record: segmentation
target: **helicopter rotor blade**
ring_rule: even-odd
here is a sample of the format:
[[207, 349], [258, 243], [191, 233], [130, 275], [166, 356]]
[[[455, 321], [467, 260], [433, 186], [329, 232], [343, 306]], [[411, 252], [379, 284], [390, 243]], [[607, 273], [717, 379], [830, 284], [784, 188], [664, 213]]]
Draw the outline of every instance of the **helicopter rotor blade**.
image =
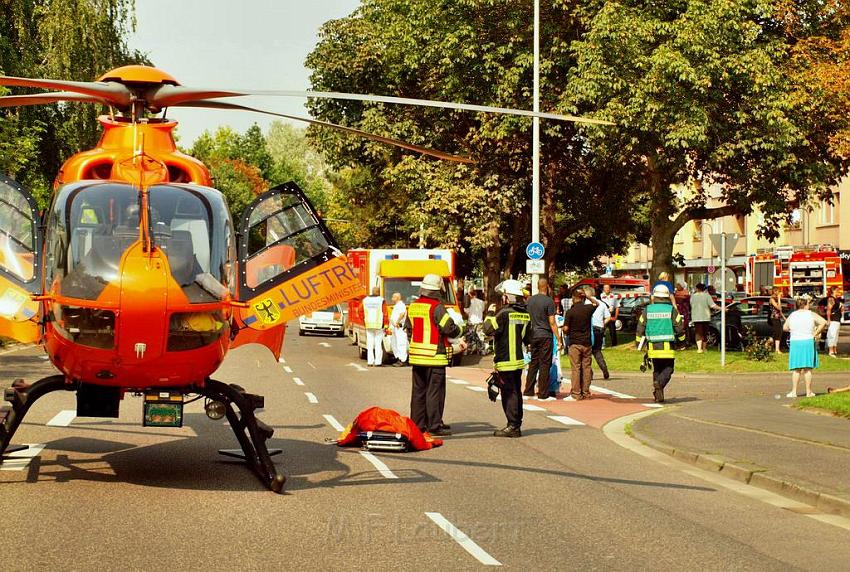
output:
[[101, 98], [91, 96], [72, 92], [48, 92], [50, 93], [4, 96], [0, 97], [0, 108], [10, 107], [40, 105], [69, 101], [77, 102], [98, 103], [108, 105], [108, 103]]
[[220, 90], [164, 85], [148, 96], [148, 103], [160, 109], [193, 100], [223, 97], [248, 96], [273, 96], [346, 100], [398, 104], [445, 109], [504, 114], [601, 125], [615, 125], [612, 121], [553, 113], [543, 113], [510, 108], [397, 97], [337, 92], [276, 90]]
[[210, 100], [193, 100], [180, 103], [171, 107], [188, 107], [218, 109], [227, 109], [247, 111], [304, 122], [353, 134], [369, 139], [420, 153], [426, 155], [449, 161], [473, 165], [475, 161], [469, 158], [419, 146], [396, 139], [378, 135], [357, 129], [323, 121], [262, 110], [233, 103]]
[[64, 90], [101, 99], [109, 104], [122, 109], [129, 106], [133, 98], [133, 93], [123, 84], [115, 82], [84, 82], [43, 79], [24, 78], [8, 76], [0, 76], [0, 86], [15, 87], [31, 87], [58, 90]]

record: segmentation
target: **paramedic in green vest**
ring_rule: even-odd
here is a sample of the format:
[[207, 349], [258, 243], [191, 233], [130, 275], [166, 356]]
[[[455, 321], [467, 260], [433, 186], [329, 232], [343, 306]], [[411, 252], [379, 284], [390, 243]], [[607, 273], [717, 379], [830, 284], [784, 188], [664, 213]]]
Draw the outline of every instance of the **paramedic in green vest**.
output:
[[443, 304], [444, 279], [436, 274], [428, 274], [422, 280], [420, 287], [420, 296], [409, 306], [405, 328], [409, 336], [408, 362], [412, 367], [411, 418], [421, 431], [436, 436], [446, 436], [451, 435], [450, 427], [443, 423], [446, 389], [446, 367], [450, 364], [453, 352], [452, 344], [447, 340], [460, 337], [462, 333], [462, 327], [455, 323]]
[[647, 307], [638, 320], [636, 341], [639, 348], [646, 342], [648, 349], [648, 355], [653, 365], [653, 390], [654, 400], [659, 403], [664, 402], [664, 390], [670, 380], [674, 370], [675, 352], [675, 342], [685, 342], [685, 333], [684, 320], [671, 300], [671, 293], [664, 284], [657, 284], [652, 292], [651, 302]]
[[507, 280], [496, 287], [496, 291], [502, 294], [504, 306], [496, 314], [495, 305], [491, 305], [483, 325], [484, 334], [494, 336], [495, 353], [494, 361], [501, 383], [500, 389], [502, 406], [507, 419], [507, 426], [494, 432], [494, 436], [513, 438], [520, 437], [523, 411], [521, 376], [525, 365], [524, 360], [523, 345], [530, 346], [532, 333], [531, 318], [524, 302], [522, 284], [516, 280]]

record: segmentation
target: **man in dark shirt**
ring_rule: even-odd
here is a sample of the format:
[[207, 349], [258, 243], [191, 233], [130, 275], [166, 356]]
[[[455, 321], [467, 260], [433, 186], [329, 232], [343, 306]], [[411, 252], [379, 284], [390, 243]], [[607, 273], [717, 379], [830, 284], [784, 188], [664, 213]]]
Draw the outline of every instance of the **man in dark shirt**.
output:
[[590, 386], [592, 374], [592, 363], [591, 322], [597, 303], [586, 303], [587, 298], [581, 288], [577, 288], [572, 297], [572, 306], [566, 314], [563, 330], [570, 338], [570, 344], [568, 352], [571, 363], [571, 396], [566, 399], [579, 400], [590, 397]]
[[558, 330], [555, 319], [555, 308], [553, 299], [548, 295], [548, 280], [541, 277], [538, 281], [538, 293], [530, 297], [527, 303], [527, 309], [531, 317], [531, 325], [532, 329], [530, 349], [531, 353], [531, 359], [526, 380], [524, 395], [533, 397], [535, 382], [537, 383], [537, 397], [542, 400], [553, 399], [549, 392], [549, 374], [553, 356], [555, 339], [558, 339]]

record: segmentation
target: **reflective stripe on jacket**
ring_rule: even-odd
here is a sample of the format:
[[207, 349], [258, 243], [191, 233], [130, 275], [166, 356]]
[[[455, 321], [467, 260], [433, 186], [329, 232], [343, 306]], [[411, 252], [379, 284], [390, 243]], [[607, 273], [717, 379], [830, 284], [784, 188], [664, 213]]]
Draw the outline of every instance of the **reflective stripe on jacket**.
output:
[[452, 356], [452, 346], [445, 341], [448, 338], [461, 336], [462, 328], [453, 321], [440, 301], [426, 296], [422, 296], [411, 304], [408, 309], [407, 324], [410, 336], [410, 340], [408, 352], [410, 365], [416, 365], [446, 367]]
[[531, 340], [531, 333], [530, 316], [524, 304], [513, 304], [504, 307], [495, 315], [488, 315], [484, 322], [483, 329], [485, 334], [494, 336], [495, 340], [495, 370], [500, 371], [515, 371], [524, 369], [523, 344], [529, 345]]

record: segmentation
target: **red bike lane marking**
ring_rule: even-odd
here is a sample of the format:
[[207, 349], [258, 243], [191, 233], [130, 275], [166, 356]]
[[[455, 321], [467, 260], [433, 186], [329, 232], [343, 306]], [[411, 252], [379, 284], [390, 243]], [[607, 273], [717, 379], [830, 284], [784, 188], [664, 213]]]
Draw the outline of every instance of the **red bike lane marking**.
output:
[[[524, 403], [544, 408], [548, 414], [568, 416], [592, 427], [600, 428], [610, 421], [617, 418], [646, 410], [650, 401], [644, 401], [636, 398], [632, 399], [624, 399], [601, 393], [592, 393], [592, 398], [579, 401], [564, 401], [563, 398], [568, 396], [568, 393], [558, 393], [558, 400], [546, 401], [540, 401], [534, 398], [526, 399]], [[447, 372], [447, 380], [458, 379], [480, 387], [486, 387], [486, 381], [490, 374], [489, 370], [477, 368], [450, 368]]]

